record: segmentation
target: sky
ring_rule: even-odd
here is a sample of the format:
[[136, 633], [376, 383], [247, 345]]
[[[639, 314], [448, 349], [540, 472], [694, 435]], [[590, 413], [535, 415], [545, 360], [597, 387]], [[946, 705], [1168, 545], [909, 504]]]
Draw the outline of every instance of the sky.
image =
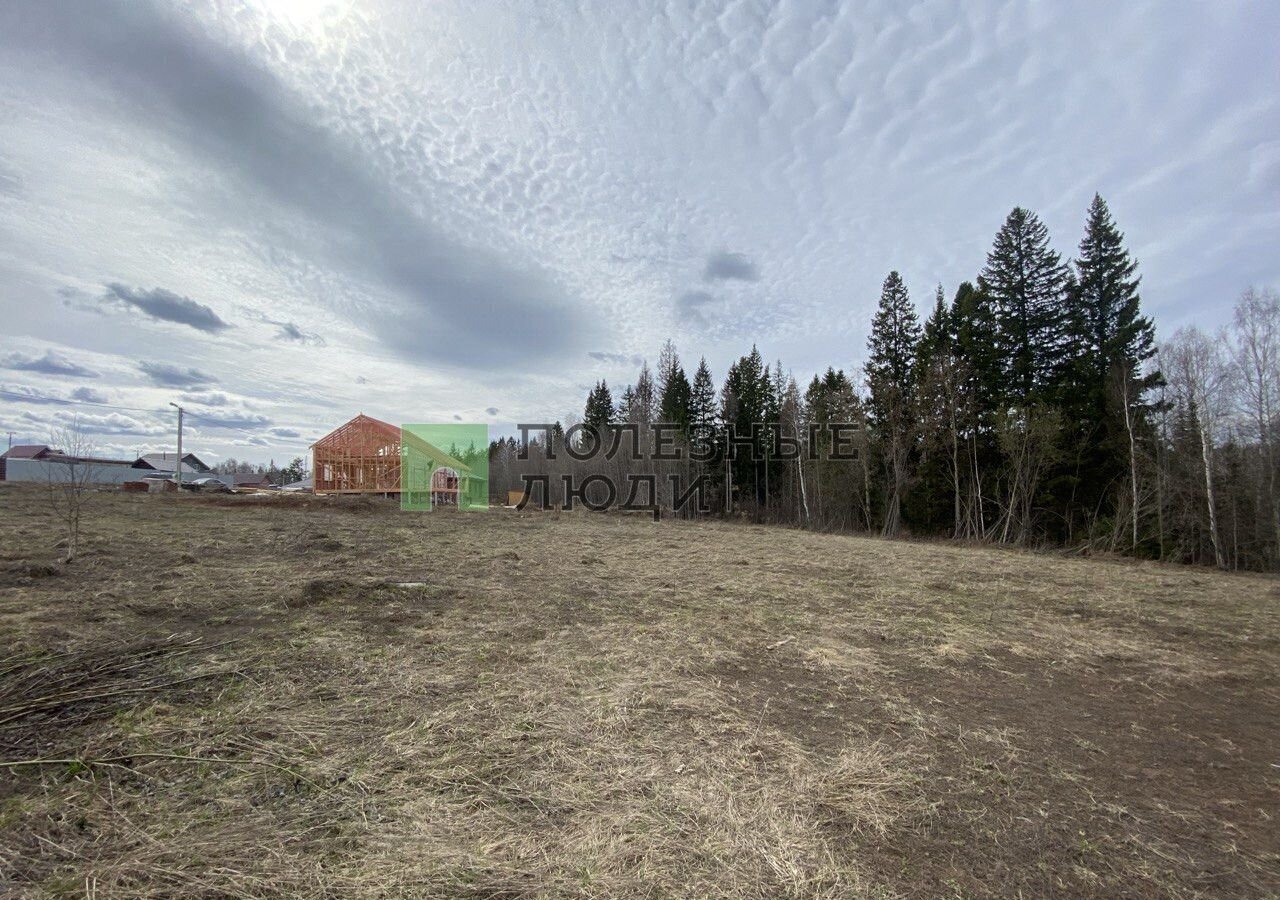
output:
[[1102, 193], [1140, 266], [1144, 308], [1164, 336], [1183, 324], [1220, 327], [1244, 287], [1280, 286], [1280, 5], [1273, 2], [744, 2], [563, 2], [268, 0], [10, 0], [0, 8], [0, 426], [18, 442], [42, 442], [74, 420], [104, 456], [172, 448], [177, 402], [188, 410], [185, 444], [211, 463], [226, 457], [284, 463], [358, 411], [398, 423], [471, 421], [508, 433], [516, 422], [571, 421], [598, 377], [620, 390], [670, 337], [691, 370], [704, 354], [716, 378], [754, 343], [803, 382], [829, 365], [856, 373], [884, 275], [900, 270], [920, 310], [980, 271], [994, 234], [1015, 204], [1038, 212], [1064, 258], [1074, 255], [1093, 193]]

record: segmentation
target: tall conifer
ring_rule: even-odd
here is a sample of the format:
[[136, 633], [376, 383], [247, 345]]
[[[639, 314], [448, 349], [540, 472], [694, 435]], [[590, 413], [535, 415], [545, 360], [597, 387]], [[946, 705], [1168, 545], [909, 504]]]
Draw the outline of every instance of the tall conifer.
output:
[[1052, 392], [1060, 373], [1065, 349], [1064, 297], [1067, 269], [1058, 253], [1050, 247], [1047, 229], [1035, 214], [1023, 207], [1014, 207], [997, 234], [978, 283], [979, 290], [993, 303], [997, 327], [997, 344], [1005, 366], [1005, 399], [1018, 406], [1047, 398]]

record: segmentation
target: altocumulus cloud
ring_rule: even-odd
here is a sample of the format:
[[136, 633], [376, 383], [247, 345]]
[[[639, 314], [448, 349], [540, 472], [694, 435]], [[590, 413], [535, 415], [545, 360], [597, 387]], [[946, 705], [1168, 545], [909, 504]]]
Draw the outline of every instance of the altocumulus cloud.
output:
[[[1016, 202], [1039, 209], [1060, 252], [1072, 253], [1093, 190], [1108, 198], [1142, 265], [1145, 308], [1165, 327], [1222, 317], [1202, 300], [1252, 283], [1280, 285], [1280, 179], [1274, 78], [1263, 77], [1280, 21], [1280, 3], [1184, 4], [1171, 16], [1160, 2], [1029, 4], [984, 0], [963, 4], [570, 3], [540, 10], [533, 28], [523, 4], [380, 2], [96, 0], [44, 0], [0, 5], [0, 57], [7, 114], [0, 119], [0, 201], [0, 245], [0, 284], [77, 284], [76, 307], [155, 325], [153, 329], [109, 329], [123, 360], [158, 358], [229, 374], [252, 354], [258, 384], [292, 385], [308, 348], [296, 334], [319, 330], [332, 346], [332, 372], [351, 371], [355, 355], [424, 360], [461, 409], [486, 399], [506, 410], [525, 407], [533, 377], [547, 404], [578, 407], [592, 380], [616, 370], [585, 351], [655, 352], [667, 335], [719, 366], [754, 342], [801, 373], [857, 363], [885, 271], [899, 267], [917, 299], [974, 276], [1003, 217]], [[40, 345], [3, 345], [39, 356], [48, 345], [116, 376], [94, 323], [44, 316], [11, 290], [0, 306]], [[102, 301], [106, 281], [186, 293], [235, 327], [217, 336]], [[150, 330], [206, 340], [198, 358], [145, 349]], [[534, 310], [543, 296], [582, 307], [560, 329], [554, 311], [526, 328], [509, 310]], [[291, 415], [319, 417], [327, 373], [314, 370], [314, 391], [293, 390]], [[409, 367], [388, 358], [373, 383], [413, 383]], [[582, 53], [584, 33], [608, 52]], [[447, 363], [471, 364], [459, 379]]]
[[33, 357], [18, 353], [7, 354], [0, 363], [5, 368], [13, 370], [33, 372], [42, 374], [84, 378], [98, 377], [98, 373], [68, 360], [52, 351], [47, 351], [42, 357]]
[[217, 378], [194, 368], [176, 366], [171, 364], [145, 361], [140, 361], [138, 365], [139, 370], [158, 386], [181, 388], [193, 388], [216, 384]]
[[[315, 224], [313, 252], [335, 267], [379, 287], [378, 298], [361, 316], [384, 345], [405, 359], [468, 367], [519, 367], [535, 359], [550, 359], [594, 326], [573, 316], [569, 295], [534, 264], [516, 262], [486, 248], [466, 244], [418, 215], [395, 191], [376, 179], [368, 163], [349, 142], [316, 122], [308, 105], [276, 76], [241, 51], [218, 43], [215, 37], [148, 0], [100, 0], [89, 17], [74, 2], [27, 5], [6, 20], [8, 42], [39, 48], [49, 61], [114, 94], [138, 121], [190, 146], [196, 154], [250, 188], [253, 197], [272, 201]], [[112, 291], [113, 296], [156, 316], [213, 332], [226, 325], [212, 311], [173, 301], [187, 298]]]
[[203, 332], [216, 333], [231, 327], [208, 306], [163, 288], [144, 290], [130, 287], [117, 283], [106, 284], [108, 301], [137, 309], [154, 319], [185, 325]]

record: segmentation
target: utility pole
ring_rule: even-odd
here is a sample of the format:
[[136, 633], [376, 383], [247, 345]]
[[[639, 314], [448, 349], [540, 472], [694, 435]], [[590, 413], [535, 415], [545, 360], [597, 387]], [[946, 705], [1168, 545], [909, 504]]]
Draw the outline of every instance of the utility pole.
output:
[[15, 433], [16, 432], [10, 431], [7, 432], [8, 438], [8, 449], [12, 449], [12, 440]]
[[175, 407], [178, 411], [177, 452], [177, 459], [175, 468], [176, 486], [181, 489], [182, 482], [182, 433], [184, 408], [171, 401], [169, 405]]

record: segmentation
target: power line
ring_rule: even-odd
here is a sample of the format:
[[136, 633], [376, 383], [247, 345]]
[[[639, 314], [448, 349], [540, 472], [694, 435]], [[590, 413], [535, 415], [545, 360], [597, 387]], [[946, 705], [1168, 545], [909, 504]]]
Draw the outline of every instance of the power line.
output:
[[140, 408], [123, 406], [79, 399], [60, 398], [46, 395], [34, 395], [0, 389], [0, 395], [26, 401], [35, 404], [76, 405], [85, 405], [126, 411], [162, 414], [165, 410], [154, 408]]

